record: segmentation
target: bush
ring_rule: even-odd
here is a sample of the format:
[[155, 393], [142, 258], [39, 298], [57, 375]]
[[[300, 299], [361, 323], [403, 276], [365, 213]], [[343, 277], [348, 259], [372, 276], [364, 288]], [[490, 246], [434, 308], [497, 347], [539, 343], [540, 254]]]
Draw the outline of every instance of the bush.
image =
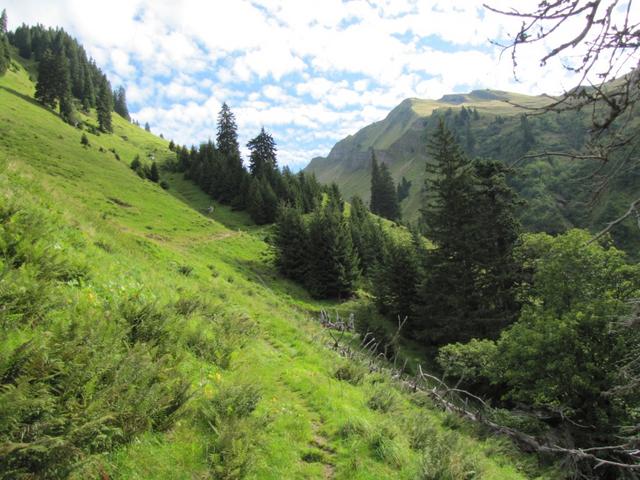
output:
[[162, 189], [167, 190], [171, 187], [170, 186], [169, 183], [165, 180], [161, 180], [159, 184]]
[[385, 413], [392, 409], [396, 402], [398, 394], [391, 386], [382, 384], [376, 387], [375, 391], [369, 399], [367, 404], [371, 409]]
[[83, 133], [81, 137], [81, 145], [86, 146], [84, 147], [89, 147], [90, 145], [89, 139], [85, 133]]
[[232, 384], [221, 387], [211, 400], [204, 400], [200, 409], [200, 413], [205, 429], [213, 431], [215, 438], [208, 447], [209, 455], [209, 466], [214, 478], [238, 480], [244, 478], [252, 463], [253, 459], [252, 453], [256, 427], [252, 421], [248, 418], [255, 409], [261, 397], [258, 387], [251, 384]]
[[342, 381], [346, 381], [351, 384], [356, 385], [360, 384], [366, 375], [367, 371], [363, 366], [358, 363], [354, 361], [344, 361], [341, 365], [337, 367], [334, 373], [335, 378]]
[[440, 348], [437, 357], [437, 361], [444, 373], [445, 377], [452, 377], [465, 380], [468, 379], [488, 378], [495, 365], [497, 350], [495, 342], [488, 340], [483, 340], [473, 339], [465, 344], [460, 343], [450, 344]]

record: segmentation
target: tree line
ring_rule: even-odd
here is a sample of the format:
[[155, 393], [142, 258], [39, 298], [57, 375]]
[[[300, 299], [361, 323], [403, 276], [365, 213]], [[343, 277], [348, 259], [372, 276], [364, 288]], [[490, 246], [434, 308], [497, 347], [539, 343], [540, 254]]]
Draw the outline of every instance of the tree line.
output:
[[3, 9], [0, 15], [0, 75], [3, 75], [8, 70], [11, 61], [9, 40], [7, 34], [7, 16], [6, 9]]
[[[38, 62], [38, 74], [35, 97], [41, 103], [54, 109], [58, 109], [61, 116], [70, 123], [75, 124], [77, 120], [74, 112], [79, 109], [87, 112], [94, 107], [97, 112], [99, 127], [103, 132], [112, 132], [111, 114], [113, 110], [127, 120], [131, 121], [126, 102], [126, 92], [122, 86], [114, 91], [107, 77], [79, 43], [62, 29], [45, 28], [41, 25], [33, 26], [21, 25], [12, 32], [6, 32], [6, 11], [3, 11], [3, 34], [0, 34], [0, 45], [4, 44], [5, 40], [18, 49], [19, 55], [26, 59], [32, 59]], [[0, 55], [5, 48], [0, 46]], [[0, 63], [0, 73], [4, 64]]]
[[235, 116], [228, 105], [224, 103], [218, 116], [217, 134], [215, 142], [211, 140], [196, 147], [177, 146], [171, 141], [170, 146], [176, 153], [176, 159], [168, 168], [184, 173], [185, 177], [193, 181], [214, 199], [236, 209], [248, 211], [254, 221], [260, 225], [275, 222], [278, 205], [282, 202], [300, 209], [306, 213], [313, 211], [320, 202], [323, 194], [329, 188], [320, 186], [314, 175], [307, 175], [302, 172], [294, 174], [287, 167], [279, 168], [277, 161], [277, 147], [272, 136], [263, 127], [259, 134], [247, 143], [250, 153], [248, 169], [243, 165], [240, 153]]

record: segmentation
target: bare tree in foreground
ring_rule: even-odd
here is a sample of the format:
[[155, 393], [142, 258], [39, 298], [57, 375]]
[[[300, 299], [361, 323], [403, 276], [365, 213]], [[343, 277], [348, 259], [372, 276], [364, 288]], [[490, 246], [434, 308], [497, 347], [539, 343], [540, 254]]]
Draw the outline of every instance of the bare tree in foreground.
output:
[[[485, 8], [495, 13], [521, 20], [520, 29], [504, 43], [496, 43], [510, 53], [515, 75], [517, 75], [518, 59], [525, 47], [536, 44], [544, 45], [544, 52], [539, 62], [542, 69], [552, 60], [559, 60], [566, 69], [577, 74], [579, 79], [576, 86], [559, 97], [549, 97], [550, 103], [542, 108], [529, 108], [532, 114], [549, 112], [586, 111], [590, 113], [590, 138], [583, 152], [559, 152], [547, 151], [532, 156], [559, 156], [582, 160], [595, 160], [601, 162], [592, 176], [596, 181], [594, 198], [598, 197], [609, 187], [612, 178], [623, 176], [640, 164], [640, 157], [637, 149], [640, 142], [640, 129], [638, 125], [637, 105], [640, 98], [640, 19], [633, 16], [632, 0], [557, 0], [538, 2], [537, 6], [522, 10], [517, 8], [501, 9], [484, 4]], [[640, 191], [624, 214], [608, 223], [594, 238], [600, 237], [628, 218], [636, 216], [640, 229]]]

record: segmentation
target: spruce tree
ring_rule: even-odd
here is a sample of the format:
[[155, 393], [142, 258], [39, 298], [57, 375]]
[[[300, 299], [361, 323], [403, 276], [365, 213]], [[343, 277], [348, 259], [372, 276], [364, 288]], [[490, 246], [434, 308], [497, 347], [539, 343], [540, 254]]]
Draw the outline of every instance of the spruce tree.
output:
[[131, 118], [128, 109], [126, 99], [126, 92], [125, 87], [121, 86], [113, 92], [114, 104], [114, 111], [118, 114], [123, 118], [130, 122]]
[[412, 182], [408, 180], [403, 176], [401, 180], [397, 186], [397, 194], [398, 202], [400, 203], [409, 196], [410, 189], [412, 184]]
[[0, 76], [4, 74], [8, 69], [11, 63], [10, 48], [8, 40], [6, 35], [0, 34]]
[[388, 219], [397, 221], [400, 217], [400, 211], [397, 192], [390, 173], [385, 163], [378, 165], [375, 155], [372, 151], [371, 199], [370, 206], [371, 212]]
[[397, 193], [391, 174], [386, 164], [382, 163], [379, 168], [379, 186], [380, 190], [378, 195], [380, 199], [380, 211], [378, 212], [381, 216], [390, 220], [400, 220], [400, 210]]
[[351, 199], [350, 206], [349, 225], [353, 246], [360, 260], [360, 265], [363, 274], [368, 275], [372, 272], [383, 257], [384, 241], [384, 234], [380, 225], [374, 221], [369, 211], [360, 197], [355, 196]]
[[522, 282], [522, 269], [514, 257], [514, 249], [519, 240], [520, 226], [516, 213], [516, 208], [520, 203], [515, 192], [507, 183], [508, 168], [502, 162], [486, 160], [476, 160], [474, 166], [477, 182], [475, 193], [476, 213], [476, 233], [474, 240], [476, 256], [475, 261], [475, 291], [479, 297], [478, 308], [475, 315], [478, 320], [476, 330], [481, 337], [497, 337], [500, 330], [512, 322], [518, 314], [520, 306], [516, 298], [516, 287]]
[[155, 183], [159, 183], [159, 172], [158, 167], [156, 161], [152, 162], [148, 179]]
[[239, 146], [237, 138], [237, 127], [234, 114], [233, 114], [225, 101], [223, 104], [218, 116], [217, 134], [216, 143], [219, 150], [225, 157], [235, 157], [240, 158]]
[[535, 138], [533, 134], [531, 126], [527, 116], [523, 114], [520, 116], [521, 126], [521, 150], [523, 154], [530, 150], [533, 146], [535, 142]]
[[473, 271], [475, 254], [473, 240], [476, 234], [474, 192], [475, 182], [472, 166], [441, 119], [428, 144], [430, 157], [426, 168], [425, 187], [426, 195], [421, 214], [421, 222], [427, 237], [437, 246], [429, 251], [426, 260], [427, 276], [419, 289], [419, 300], [414, 308], [416, 316], [413, 321], [416, 330], [421, 330], [421, 337], [431, 343], [440, 344], [463, 339], [472, 328], [475, 297]]
[[378, 213], [381, 209], [380, 186], [380, 175], [379, 168], [376, 157], [374, 152], [372, 150], [371, 159], [371, 176], [370, 199], [370, 209], [372, 213]]
[[249, 169], [253, 177], [266, 175], [268, 178], [272, 179], [274, 173], [277, 169], [276, 148], [274, 138], [262, 128], [260, 133], [246, 144], [250, 151], [250, 164]]
[[2, 9], [2, 13], [0, 16], [0, 36], [5, 35], [8, 33], [8, 21], [6, 9]]
[[376, 265], [373, 276], [373, 291], [376, 298], [376, 304], [380, 312], [393, 321], [406, 319], [410, 320], [407, 330], [414, 332], [420, 328], [413, 324], [413, 310], [418, 292], [418, 288], [421, 277], [421, 272], [419, 268], [419, 258], [413, 243], [405, 243], [387, 237], [385, 244], [383, 260]]
[[313, 215], [309, 227], [310, 264], [306, 284], [311, 294], [318, 298], [346, 298], [353, 293], [359, 273], [357, 256], [353, 248], [350, 232], [339, 206], [334, 202], [330, 202], [323, 208], [317, 210]]
[[291, 207], [281, 203], [278, 210], [277, 218], [274, 235], [275, 255], [275, 263], [280, 272], [285, 276], [301, 283], [305, 282], [309, 266], [309, 253], [308, 232], [300, 210], [295, 207]]
[[150, 126], [151, 125], [147, 122], [146, 121], [144, 127], [145, 131], [149, 132], [151, 131]]
[[55, 107], [56, 99], [54, 58], [53, 54], [50, 50], [46, 50], [38, 66], [38, 79], [36, 85], [35, 98], [44, 105], [53, 108]]
[[108, 80], [103, 76], [97, 100], [97, 111], [99, 127], [104, 132], [110, 133], [113, 131], [111, 114], [113, 106], [113, 101], [111, 89]]
[[242, 192], [242, 186], [245, 182], [246, 171], [242, 164], [237, 137], [237, 126], [235, 121], [235, 117], [226, 103], [224, 103], [218, 116], [218, 123], [216, 143], [219, 151], [222, 157], [220, 200], [227, 203], [234, 203], [237, 207], [242, 207], [245, 202]]

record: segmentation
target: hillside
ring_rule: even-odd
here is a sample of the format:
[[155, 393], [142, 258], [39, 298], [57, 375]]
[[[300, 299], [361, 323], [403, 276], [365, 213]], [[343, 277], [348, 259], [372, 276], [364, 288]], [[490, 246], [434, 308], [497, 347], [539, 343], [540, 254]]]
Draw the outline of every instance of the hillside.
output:
[[[133, 158], [165, 160], [173, 156], [165, 142], [113, 114], [114, 134], [95, 135], [87, 127], [96, 124], [95, 115], [81, 116], [84, 132], [63, 122], [58, 115], [33, 101], [34, 87], [25, 68], [16, 63], [0, 80], [0, 243], [4, 258], [0, 286], [2, 336], [0, 352], [0, 408], [0, 477], [30, 478], [28, 471], [47, 478], [124, 478], [137, 479], [246, 478], [265, 479], [298, 478], [372, 479], [393, 478], [481, 478], [492, 479], [557, 478], [557, 472], [546, 474], [537, 467], [537, 459], [520, 454], [502, 439], [486, 437], [455, 417], [437, 410], [427, 398], [401, 390], [387, 377], [347, 363], [330, 348], [330, 338], [316, 320], [321, 309], [355, 311], [359, 301], [343, 304], [314, 301], [298, 286], [279, 277], [271, 264], [266, 229], [254, 226], [247, 215], [216, 204], [212, 215], [202, 214], [213, 201], [179, 175], [162, 173], [169, 190], [138, 177], [128, 166]], [[396, 114], [418, 119], [429, 106], [411, 102]], [[400, 134], [391, 132], [370, 141], [388, 145]], [[407, 119], [402, 128], [412, 133], [417, 122]], [[81, 133], [87, 133], [89, 146], [80, 145]], [[354, 375], [335, 374], [339, 366]]]
[[[429, 135], [440, 118], [444, 118], [469, 156], [498, 159], [516, 167], [511, 183], [527, 203], [520, 216], [526, 229], [533, 231], [561, 232], [573, 226], [597, 230], [627, 209], [632, 199], [640, 176], [640, 167], [615, 174], [603, 189], [598, 190], [596, 183], [600, 176], [592, 174], [600, 166], [587, 162], [573, 162], [557, 157], [539, 156], [522, 160], [522, 156], [551, 151], [581, 151], [587, 135], [587, 117], [577, 113], [551, 114], [522, 118], [525, 109], [519, 107], [542, 107], [551, 100], [545, 96], [529, 96], [494, 90], [477, 90], [466, 94], [446, 95], [438, 100], [406, 99], [390, 112], [386, 118], [370, 125], [338, 142], [326, 157], [314, 158], [303, 171], [315, 174], [322, 183], [336, 182], [345, 196], [360, 195], [367, 203], [370, 195], [371, 151], [375, 151], [378, 160], [388, 165], [396, 183], [404, 176], [412, 182], [408, 197], [401, 205], [404, 220], [415, 221], [419, 215]], [[632, 252], [638, 245], [637, 236], [633, 234], [633, 222], [628, 222], [612, 234], [619, 245]], [[606, 173], [610, 166], [597, 174]]]

